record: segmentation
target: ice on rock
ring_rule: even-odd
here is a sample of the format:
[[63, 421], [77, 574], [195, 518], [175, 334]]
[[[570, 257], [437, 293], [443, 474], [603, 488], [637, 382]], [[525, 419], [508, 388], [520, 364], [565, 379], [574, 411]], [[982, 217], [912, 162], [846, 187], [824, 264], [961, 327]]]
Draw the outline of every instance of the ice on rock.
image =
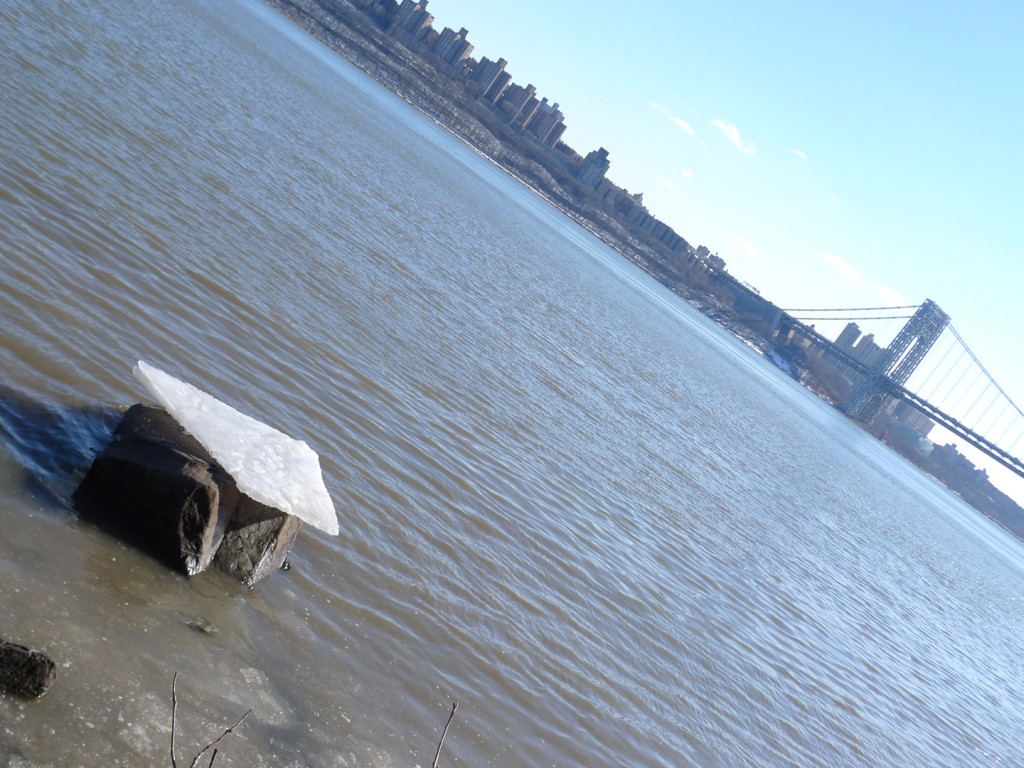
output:
[[328, 534], [337, 535], [339, 528], [335, 509], [324, 484], [318, 456], [308, 445], [240, 412], [199, 389], [139, 360], [133, 371], [135, 377], [187, 432], [193, 435], [234, 479], [240, 491], [257, 501], [286, 513], [294, 515]]

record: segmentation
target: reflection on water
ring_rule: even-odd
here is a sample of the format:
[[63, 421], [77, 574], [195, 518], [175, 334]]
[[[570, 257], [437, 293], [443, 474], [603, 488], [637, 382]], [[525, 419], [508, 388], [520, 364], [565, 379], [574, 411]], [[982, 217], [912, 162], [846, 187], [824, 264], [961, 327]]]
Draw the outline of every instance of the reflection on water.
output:
[[12, 457], [26, 470], [26, 480], [32, 490], [49, 496], [49, 501], [71, 509], [71, 496], [91, 464], [93, 457], [109, 443], [113, 430], [121, 416], [120, 410], [112, 407], [90, 406], [72, 407], [42, 402], [11, 387], [0, 386], [0, 435]]

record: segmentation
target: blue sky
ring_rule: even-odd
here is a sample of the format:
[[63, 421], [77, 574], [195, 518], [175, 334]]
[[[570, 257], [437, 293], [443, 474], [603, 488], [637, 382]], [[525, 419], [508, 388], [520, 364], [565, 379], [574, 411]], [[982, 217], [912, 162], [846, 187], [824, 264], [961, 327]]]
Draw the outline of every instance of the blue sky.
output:
[[612, 181], [643, 196], [650, 210], [695, 245], [703, 244], [726, 259], [729, 270], [783, 307], [832, 307], [916, 304], [930, 297], [951, 315], [954, 325], [1006, 391], [1024, 405], [1024, 373], [1014, 313], [1023, 291], [1024, 153], [1020, 132], [1024, 121], [1024, 3], [878, 2], [650, 2], [640, 3], [519, 1], [499, 4], [460, 0], [429, 0], [435, 28], [466, 26], [477, 57], [506, 58], [514, 82], [535, 84], [540, 95], [560, 104], [568, 127], [563, 140], [583, 155], [601, 145], [610, 151]]

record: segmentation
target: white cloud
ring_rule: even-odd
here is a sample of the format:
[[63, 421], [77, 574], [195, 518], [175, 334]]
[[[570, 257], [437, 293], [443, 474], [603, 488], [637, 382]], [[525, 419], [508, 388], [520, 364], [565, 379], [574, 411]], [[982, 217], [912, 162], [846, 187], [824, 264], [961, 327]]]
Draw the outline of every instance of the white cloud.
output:
[[657, 102], [652, 101], [650, 104], [651, 107], [665, 116], [674, 124], [686, 133], [693, 136], [695, 132], [692, 126], [685, 120], [675, 115], [665, 106]]
[[852, 283], [859, 284], [863, 281], [859, 270], [839, 256], [828, 252], [821, 252], [820, 258], [836, 270], [840, 275], [844, 279]]
[[680, 174], [684, 179], [691, 179], [694, 173], [693, 169], [687, 168], [683, 168], [685, 169], [681, 169]]
[[674, 182], [667, 178], [662, 176], [657, 176], [656, 178], [658, 182], [668, 189], [674, 192], [678, 192], [678, 189]]
[[744, 237], [735, 234], [730, 236], [731, 242], [747, 255], [756, 258], [760, 258], [760, 251], [751, 242]]
[[719, 130], [734, 147], [747, 156], [751, 156], [755, 155], [757, 151], [757, 147], [755, 143], [750, 141], [744, 142], [737, 126], [726, 121], [717, 118], [710, 120], [711, 124]]
[[884, 285], [878, 285], [874, 287], [877, 294], [881, 299], [883, 306], [908, 306], [913, 303], [908, 301], [896, 290]]
[[806, 153], [799, 149], [795, 148], [791, 148], [789, 151], [794, 155], [802, 160], [808, 159]]

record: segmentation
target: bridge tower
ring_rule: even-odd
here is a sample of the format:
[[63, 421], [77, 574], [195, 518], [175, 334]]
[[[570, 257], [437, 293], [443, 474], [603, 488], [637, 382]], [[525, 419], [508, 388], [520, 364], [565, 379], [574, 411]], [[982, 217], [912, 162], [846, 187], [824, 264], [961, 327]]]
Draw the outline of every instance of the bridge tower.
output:
[[870, 424], [886, 406], [891, 398], [880, 385], [886, 380], [903, 386], [949, 323], [949, 316], [930, 300], [926, 300], [904, 326], [876, 362], [864, 375], [854, 388], [843, 409], [847, 415], [865, 425]]

